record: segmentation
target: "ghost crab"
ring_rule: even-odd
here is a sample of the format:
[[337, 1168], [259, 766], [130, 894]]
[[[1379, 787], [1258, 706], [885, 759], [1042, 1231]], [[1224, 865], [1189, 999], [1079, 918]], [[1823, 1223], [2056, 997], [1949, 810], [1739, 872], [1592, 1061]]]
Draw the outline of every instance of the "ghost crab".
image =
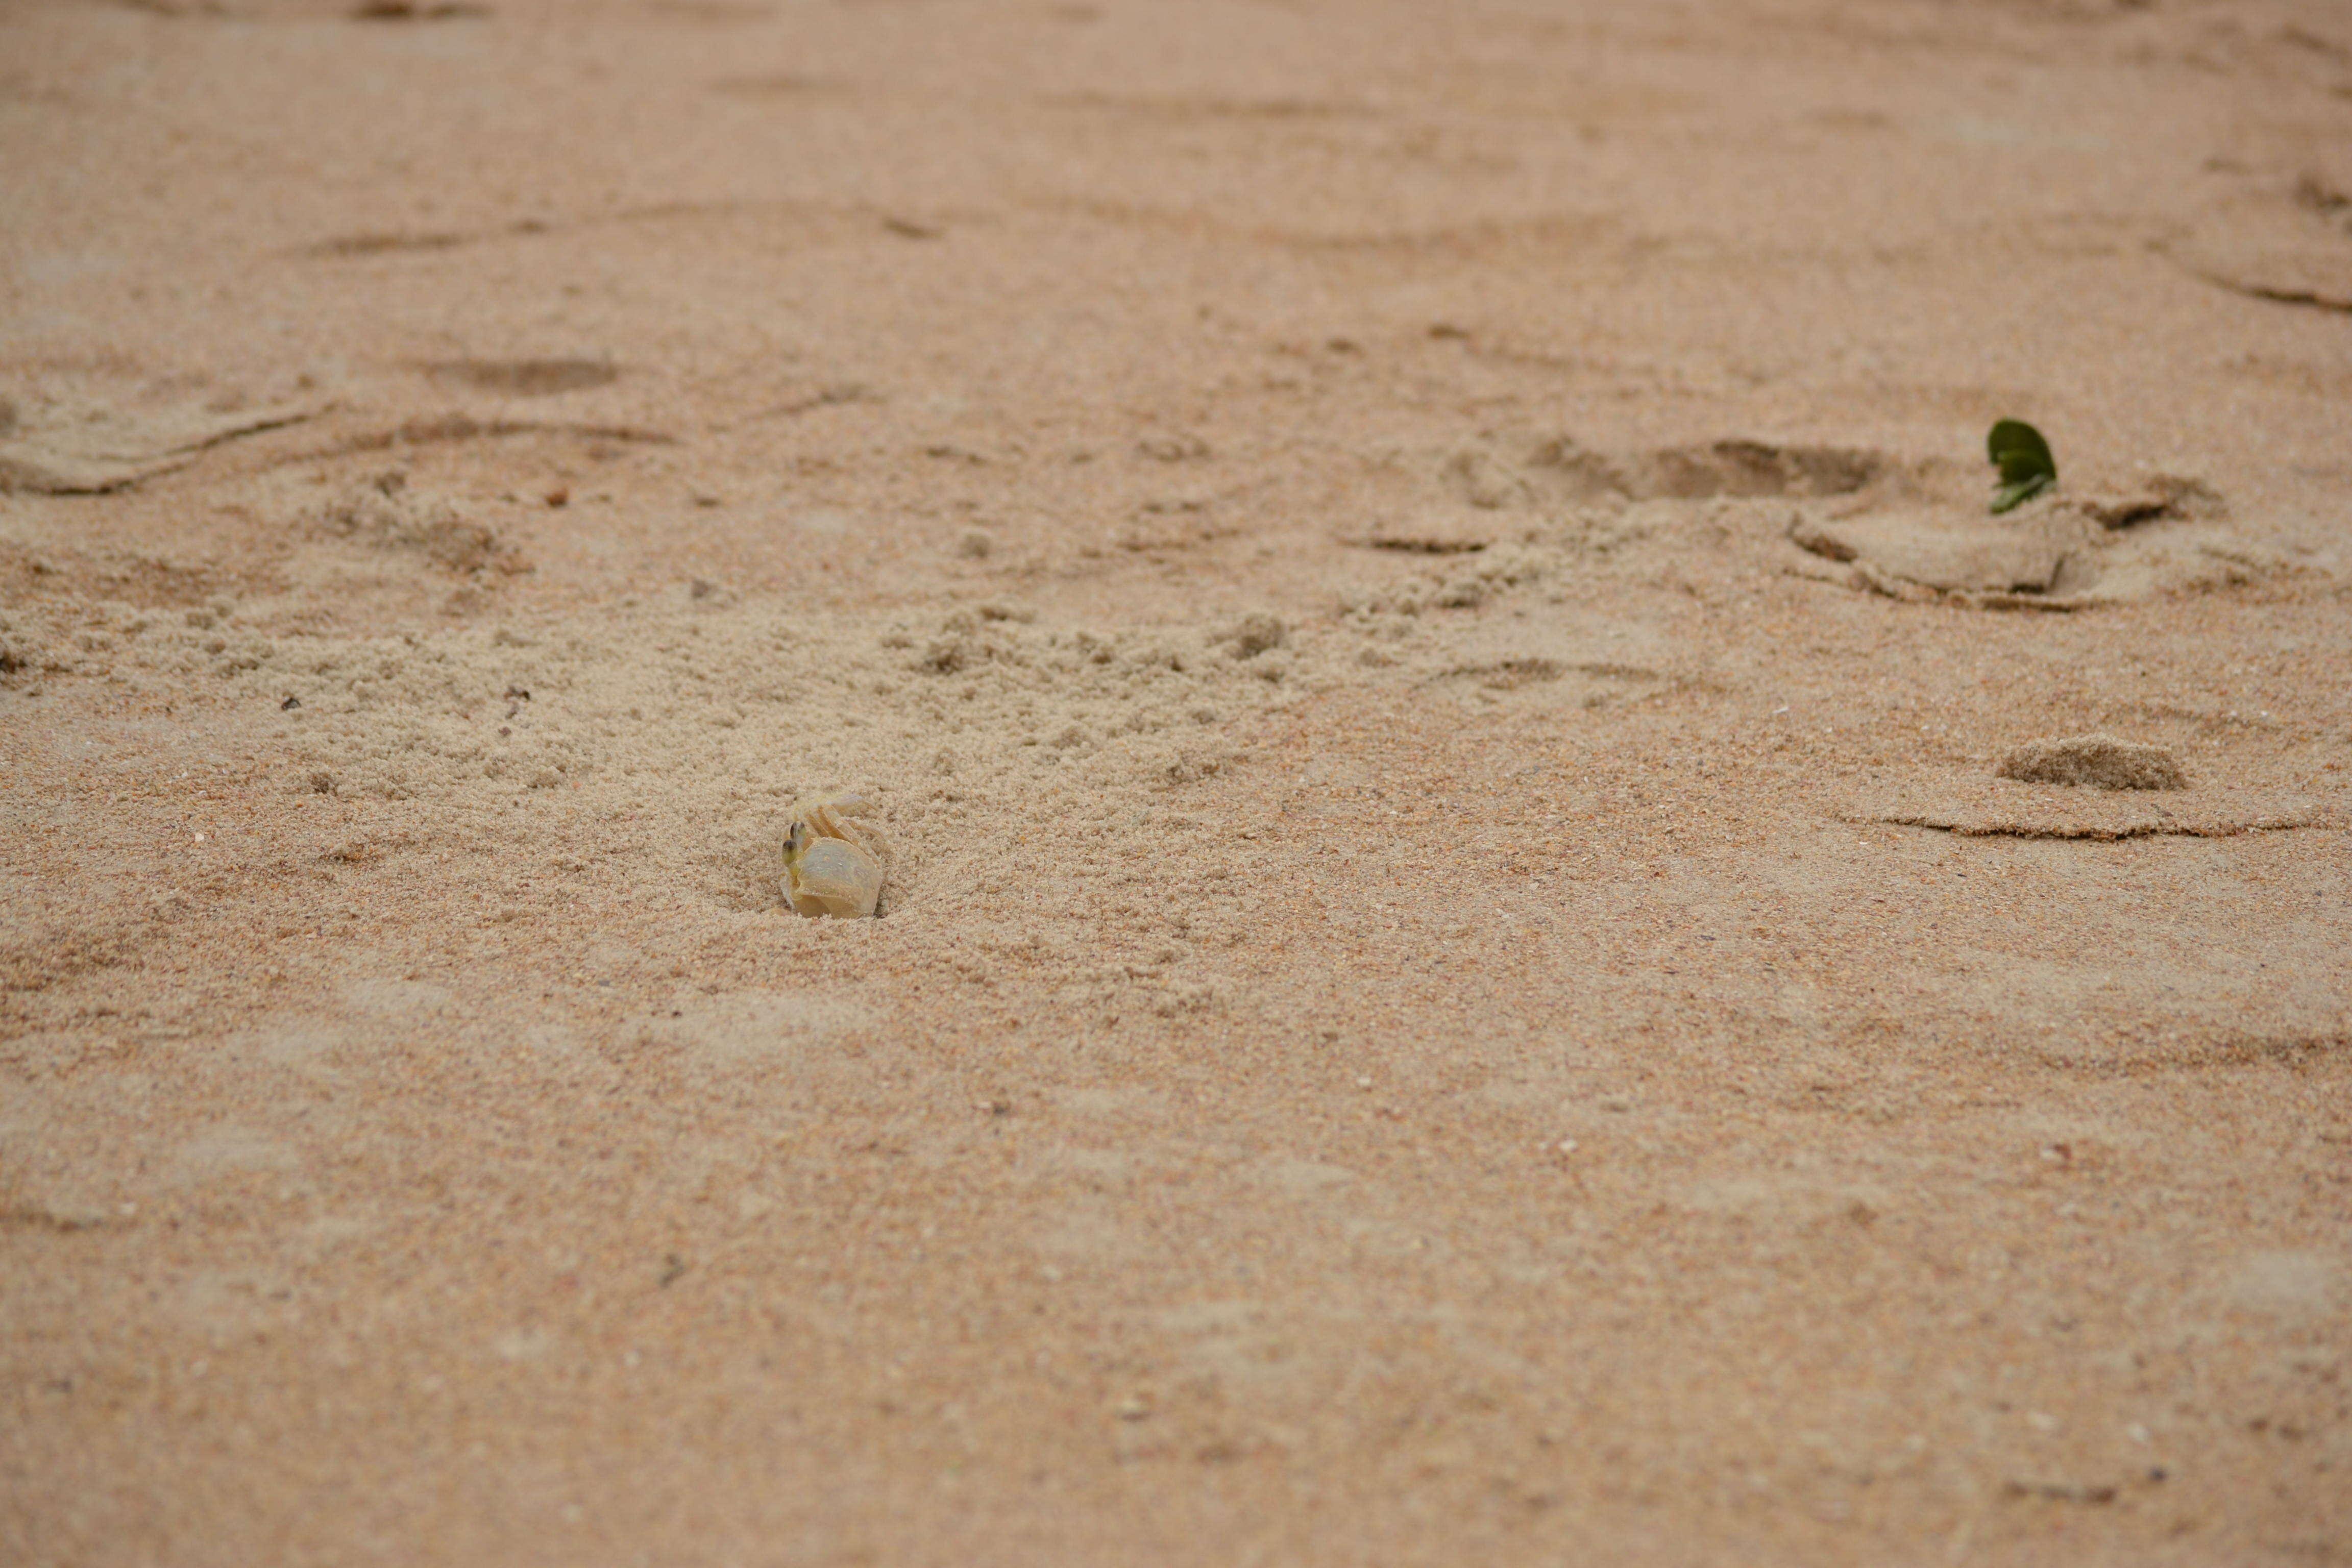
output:
[[887, 846], [879, 834], [863, 820], [872, 807], [861, 795], [846, 793], [813, 797], [795, 804], [781, 849], [784, 898], [801, 915], [858, 918], [874, 914], [885, 878]]

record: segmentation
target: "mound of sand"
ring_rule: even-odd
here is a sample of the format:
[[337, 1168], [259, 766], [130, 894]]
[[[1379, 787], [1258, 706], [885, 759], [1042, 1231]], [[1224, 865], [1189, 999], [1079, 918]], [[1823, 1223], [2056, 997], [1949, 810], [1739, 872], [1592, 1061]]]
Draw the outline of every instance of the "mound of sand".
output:
[[2188, 782], [2177, 758], [2161, 747], [2134, 742], [2102, 733], [2027, 742], [2006, 754], [1995, 770], [1997, 776], [2028, 783], [2093, 786], [2104, 789], [2171, 790], [2185, 788]]

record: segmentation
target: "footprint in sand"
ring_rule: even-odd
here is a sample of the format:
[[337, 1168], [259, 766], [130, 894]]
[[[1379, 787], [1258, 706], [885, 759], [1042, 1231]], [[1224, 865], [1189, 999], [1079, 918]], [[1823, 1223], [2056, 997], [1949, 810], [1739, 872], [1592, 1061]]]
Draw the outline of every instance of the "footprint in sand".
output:
[[1959, 836], [2110, 840], [2155, 836], [2216, 837], [2326, 826], [2317, 803], [2306, 796], [2232, 785], [2196, 786], [2168, 749], [2104, 733], [2032, 741], [2009, 752], [1989, 773], [1954, 768], [1923, 769], [1909, 778], [1865, 795], [1842, 813], [1847, 819], [1932, 828]]
[[2352, 312], [2352, 194], [2331, 178], [2306, 172], [2292, 179], [2244, 186], [2214, 199], [2192, 221], [2187, 232], [2164, 243], [2163, 253], [2184, 269], [2205, 282], [2257, 300], [2335, 312]]
[[1613, 456], [1598, 452], [1567, 435], [1489, 432], [1446, 453], [1431, 468], [1406, 475], [1412, 494], [1347, 542], [1373, 549], [1436, 555], [1474, 553], [1527, 534], [1530, 524], [1550, 521], [1573, 509], [1636, 501], [1845, 497], [1868, 489], [1888, 472], [1887, 461], [1875, 453], [1823, 447], [1788, 447], [1736, 439]]
[[[2224, 526], [2230, 509], [2217, 490], [2197, 478], [2158, 473], [2124, 487], [2054, 493], [2000, 517], [1987, 512], [1980, 467], [1973, 463], [1899, 458], [1866, 449], [1728, 439], [1620, 454], [1601, 453], [1567, 436], [1485, 434], [1403, 479], [1413, 492], [1345, 542], [1367, 549], [1423, 555], [1482, 557], [1534, 538], [1570, 515], [1591, 519], [1629, 503], [1743, 500], [1790, 501], [1785, 536], [1800, 551], [1843, 572], [1810, 563], [1790, 570], [1896, 598], [1982, 608], [2069, 610], [2186, 590], [2225, 587], [2286, 577], [2298, 569], [2286, 556]], [[1626, 539], [1579, 540], [1580, 553], [1603, 553]]]
[[622, 372], [607, 362], [577, 358], [545, 358], [508, 361], [464, 360], [434, 363], [422, 367], [434, 381], [506, 397], [540, 397], [603, 387], [616, 382]]
[[240, 401], [151, 400], [132, 397], [62, 397], [0, 401], [0, 489], [65, 495], [110, 493], [188, 465], [214, 447], [313, 418], [324, 410], [323, 403], [278, 403], [247, 406]]
[[2192, 589], [2219, 588], [2290, 576], [2297, 568], [2284, 555], [2221, 525], [2229, 510], [2218, 492], [2196, 479], [2158, 473], [2128, 490], [2048, 496], [2003, 515], [1990, 515], [1977, 497], [1947, 495], [1948, 476], [1922, 464], [1918, 483], [1898, 489], [1883, 501], [1836, 513], [1801, 509], [1788, 523], [1787, 539], [1806, 554], [1847, 567], [1841, 580], [1853, 587], [1904, 600], [1945, 602], [1979, 608], [2066, 611]]

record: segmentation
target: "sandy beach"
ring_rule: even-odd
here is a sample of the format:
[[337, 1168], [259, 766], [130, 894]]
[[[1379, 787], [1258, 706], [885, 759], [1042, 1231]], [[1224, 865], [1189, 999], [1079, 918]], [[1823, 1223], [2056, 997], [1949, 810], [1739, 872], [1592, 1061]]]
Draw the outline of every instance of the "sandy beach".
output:
[[[13, 1564], [2089, 1564], [2315, 1568], [2352, 1561], [2352, 26], [2338, 0], [0, 0], [0, 1559]], [[798, 804], [856, 795], [884, 881], [873, 919], [797, 915], [779, 853]], [[2012, 417], [2047, 436], [2057, 485], [1996, 515], [1987, 429]]]

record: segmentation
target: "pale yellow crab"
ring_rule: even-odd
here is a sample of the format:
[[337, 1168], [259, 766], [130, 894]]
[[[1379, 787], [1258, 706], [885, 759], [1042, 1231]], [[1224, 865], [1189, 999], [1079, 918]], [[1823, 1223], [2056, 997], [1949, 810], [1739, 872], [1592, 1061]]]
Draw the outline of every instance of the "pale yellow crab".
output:
[[881, 836], [863, 820], [869, 804], [855, 793], [817, 796], [795, 804], [781, 850], [784, 897], [792, 908], [804, 916], [866, 917], [874, 914], [884, 882], [888, 848]]

